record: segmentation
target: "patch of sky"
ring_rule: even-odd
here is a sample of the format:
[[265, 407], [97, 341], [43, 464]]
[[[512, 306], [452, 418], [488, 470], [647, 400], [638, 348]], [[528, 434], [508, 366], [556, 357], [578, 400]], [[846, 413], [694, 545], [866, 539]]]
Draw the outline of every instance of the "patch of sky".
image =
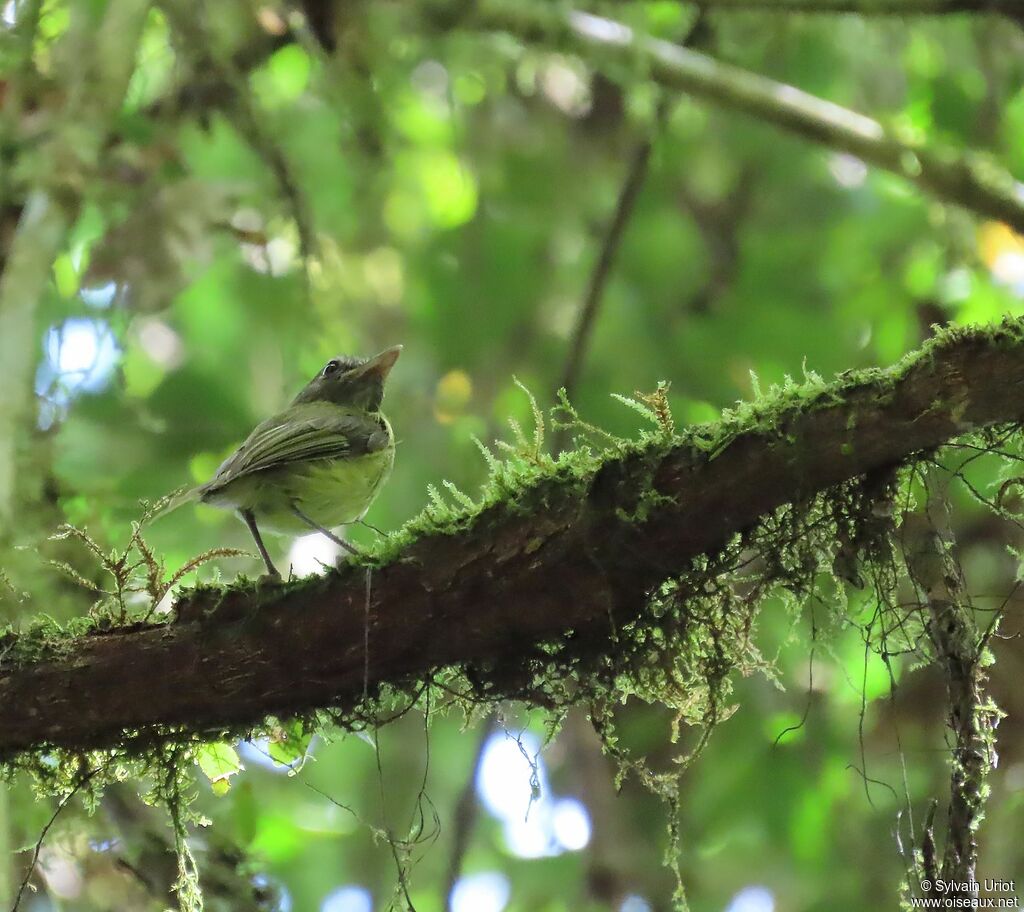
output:
[[43, 341], [44, 357], [37, 370], [35, 390], [42, 401], [38, 425], [44, 429], [63, 416], [70, 402], [82, 392], [97, 392], [107, 385], [119, 359], [120, 350], [107, 321], [92, 318], [74, 317], [52, 326], [46, 331]]
[[79, 288], [78, 296], [87, 306], [98, 309], [105, 309], [110, 307], [117, 297], [118, 287], [113, 281], [100, 286]]
[[548, 783], [546, 767], [540, 753], [540, 740], [527, 731], [517, 738], [498, 731], [489, 738], [484, 748], [476, 783], [478, 794], [486, 809], [502, 823], [503, 835], [509, 851], [520, 858], [537, 858], [581, 850], [590, 842], [591, 822], [586, 807], [575, 798], [554, 796]]
[[[247, 741], [241, 741], [236, 744], [235, 748], [240, 757], [249, 765], [259, 766], [279, 774], [287, 775], [300, 765], [300, 759], [291, 764], [283, 764], [274, 759], [269, 752], [270, 740], [266, 737]], [[307, 758], [312, 754], [319, 740], [317, 736], [313, 736], [308, 745], [305, 754]]]
[[487, 871], [474, 873], [460, 878], [454, 885], [450, 899], [451, 912], [502, 912], [508, 902], [510, 894], [509, 880], [499, 872]]
[[734, 895], [726, 909], [726, 912], [774, 912], [775, 904], [774, 894], [765, 886], [753, 885], [742, 888]]
[[329, 893], [324, 899], [320, 908], [320, 912], [373, 912], [372, 895], [366, 888], [355, 885], [346, 885], [337, 888]]

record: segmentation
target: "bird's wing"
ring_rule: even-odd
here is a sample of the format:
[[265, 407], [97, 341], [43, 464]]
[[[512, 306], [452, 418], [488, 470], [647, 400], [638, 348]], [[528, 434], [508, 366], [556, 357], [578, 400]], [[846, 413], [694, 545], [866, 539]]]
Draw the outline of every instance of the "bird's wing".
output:
[[258, 426], [235, 452], [220, 467], [215, 476], [203, 489], [209, 491], [220, 488], [241, 476], [279, 467], [293, 462], [358, 456], [379, 450], [387, 446], [388, 436], [382, 424], [372, 415], [347, 414], [332, 408], [331, 413], [286, 414], [269, 419]]

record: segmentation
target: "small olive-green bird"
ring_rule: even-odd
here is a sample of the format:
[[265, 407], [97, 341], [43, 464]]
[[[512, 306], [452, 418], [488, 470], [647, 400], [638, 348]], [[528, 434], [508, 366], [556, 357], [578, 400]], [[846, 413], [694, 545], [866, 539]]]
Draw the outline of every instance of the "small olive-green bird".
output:
[[391, 426], [380, 410], [385, 382], [403, 347], [393, 346], [371, 358], [338, 357], [329, 361], [284, 410], [259, 424], [233, 454], [224, 461], [210, 481], [173, 498], [163, 513], [192, 500], [235, 511], [249, 528], [270, 575], [279, 576], [263, 542], [260, 529], [289, 534], [318, 530], [352, 553], [357, 549], [330, 532], [332, 528], [361, 520], [392, 470], [395, 447]]

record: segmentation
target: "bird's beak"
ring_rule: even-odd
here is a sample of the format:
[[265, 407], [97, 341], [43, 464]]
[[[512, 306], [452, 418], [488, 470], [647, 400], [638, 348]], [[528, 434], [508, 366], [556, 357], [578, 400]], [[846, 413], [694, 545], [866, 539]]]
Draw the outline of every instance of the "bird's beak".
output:
[[356, 369], [357, 376], [378, 375], [383, 382], [387, 377], [402, 351], [403, 346], [397, 345], [384, 350]]

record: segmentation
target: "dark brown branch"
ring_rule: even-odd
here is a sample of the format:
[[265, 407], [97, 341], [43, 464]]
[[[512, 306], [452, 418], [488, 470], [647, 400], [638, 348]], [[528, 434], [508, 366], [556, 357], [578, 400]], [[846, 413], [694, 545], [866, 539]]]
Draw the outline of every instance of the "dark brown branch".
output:
[[612, 217], [605, 232], [597, 259], [590, 275], [586, 291], [571, 338], [571, 343], [560, 385], [571, 395], [577, 383], [590, 337], [611, 269], [623, 235], [646, 175], [652, 149], [653, 137], [646, 137], [635, 145], [626, 172], [626, 176], [619, 193]]
[[[259, 723], [267, 714], [286, 715], [324, 706], [351, 708], [360, 703], [367, 675], [371, 693], [382, 684], [410, 688], [448, 666], [459, 666], [485, 695], [525, 691], [533, 671], [552, 662], [546, 643], [561, 641], [577, 661], [592, 663], [615, 651], [615, 631], [643, 616], [652, 588], [688, 568], [695, 556], [716, 551], [771, 510], [942, 444], [970, 429], [1024, 419], [1024, 324], [1011, 322], [996, 330], [962, 330], [945, 334], [899, 368], [847, 377], [728, 431], [710, 450], [682, 440], [610, 457], [586, 479], [554, 472], [452, 530], [422, 535], [398, 558], [374, 572], [371, 603], [366, 605], [365, 573], [357, 567], [295, 584], [200, 589], [180, 601], [176, 623], [109, 630], [75, 640], [50, 659], [0, 665], [0, 755], [45, 745], [86, 748], [168, 738], [163, 726], [181, 726], [201, 736]], [[368, 657], [364, 651], [364, 617], [369, 618]], [[17, 641], [6, 642], [6, 655], [18, 655]], [[635, 519], [642, 502], [646, 520]]]
[[[605, 231], [597, 258], [592, 269], [571, 336], [560, 385], [571, 399], [575, 390], [615, 258], [647, 174], [655, 133], [662, 125], [666, 110], [665, 104], [661, 103], [658, 108], [651, 134], [638, 142], [633, 149], [611, 218]], [[564, 428], [553, 436], [552, 451], [557, 454], [565, 445], [568, 437]]]
[[732, 188], [719, 199], [707, 200], [685, 183], [678, 189], [678, 199], [699, 230], [704, 243], [707, 275], [702, 287], [698, 289], [687, 305], [692, 312], [699, 314], [711, 311], [733, 286], [741, 257], [740, 236], [753, 199], [757, 169], [749, 162], [744, 164]]

